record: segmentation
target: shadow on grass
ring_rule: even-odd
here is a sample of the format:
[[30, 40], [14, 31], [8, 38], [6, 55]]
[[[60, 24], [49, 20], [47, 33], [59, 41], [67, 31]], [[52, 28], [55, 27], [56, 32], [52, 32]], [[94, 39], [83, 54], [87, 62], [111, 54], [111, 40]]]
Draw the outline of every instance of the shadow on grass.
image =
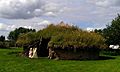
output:
[[0, 48], [0, 49], [4, 49], [8, 50], [19, 49], [16, 47], [10, 47], [8, 48]]
[[115, 57], [107, 56], [99, 56], [99, 58], [97, 59], [91, 59], [85, 58], [87, 59], [72, 59], [69, 61], [93, 61], [106, 60], [110, 60], [115, 59]]
[[0, 48], [1, 49], [12, 49], [10, 48]]
[[99, 59], [96, 60], [108, 60], [115, 59], [115, 57], [105, 56], [99, 56]]
[[107, 56], [99, 56], [99, 58], [97, 59], [84, 59], [86, 60], [83, 59], [82, 61], [91, 61], [104, 60], [110, 60], [115, 59], [115, 57]]
[[[72, 59], [69, 61], [91, 61], [104, 60], [110, 60], [115, 59], [115, 57], [107, 56], [99, 56], [99, 58], [97, 59]], [[20, 53], [22, 52], [10, 52], [6, 54], [11, 55], [21, 56], [20, 55]], [[40, 57], [37, 59], [48, 59], [48, 57]], [[54, 60], [54, 59], [53, 58], [53, 60]], [[64, 59], [63, 58], [63, 60], [64, 60]]]

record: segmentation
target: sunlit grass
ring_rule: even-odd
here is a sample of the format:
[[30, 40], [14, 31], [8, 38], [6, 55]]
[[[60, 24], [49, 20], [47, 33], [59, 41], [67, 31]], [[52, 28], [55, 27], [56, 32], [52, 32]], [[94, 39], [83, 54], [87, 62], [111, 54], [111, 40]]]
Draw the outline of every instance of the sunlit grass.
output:
[[46, 58], [32, 59], [27, 58], [18, 56], [16, 53], [22, 51], [22, 49], [0, 49], [0, 72], [120, 72], [120, 58], [119, 56], [115, 56], [115, 59], [103, 60], [96, 60], [84, 61], [62, 60], [50, 60]]

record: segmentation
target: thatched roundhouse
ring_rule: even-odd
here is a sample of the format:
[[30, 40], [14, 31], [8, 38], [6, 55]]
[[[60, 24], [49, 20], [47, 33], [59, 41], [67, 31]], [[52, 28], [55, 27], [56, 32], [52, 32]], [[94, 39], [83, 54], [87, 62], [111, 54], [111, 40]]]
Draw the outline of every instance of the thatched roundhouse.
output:
[[24, 34], [20, 36], [19, 37], [17, 41], [17, 44], [25, 46], [26, 44], [26, 47], [24, 47], [24, 55], [25, 53], [27, 57], [29, 54], [30, 47], [31, 48], [37, 48], [37, 53], [38, 57], [47, 57], [47, 56], [51, 59], [98, 59], [99, 57], [99, 50], [103, 48], [105, 48], [105, 39], [100, 35], [93, 32], [90, 32], [84, 31], [74, 26], [69, 26], [68, 24], [64, 24], [62, 21], [60, 24], [56, 25], [50, 24], [52, 25], [50, 25], [46, 28], [37, 32], [38, 33], [32, 33]]

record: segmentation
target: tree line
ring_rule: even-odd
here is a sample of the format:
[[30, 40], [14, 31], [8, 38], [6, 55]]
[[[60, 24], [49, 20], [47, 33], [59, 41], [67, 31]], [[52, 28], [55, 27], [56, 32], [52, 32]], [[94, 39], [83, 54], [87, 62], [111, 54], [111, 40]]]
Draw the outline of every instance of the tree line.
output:
[[6, 41], [5, 36], [1, 35], [0, 38], [0, 48], [4, 48], [15, 47], [16, 45], [16, 41], [19, 35], [30, 32], [36, 32], [36, 30], [34, 29], [29, 29], [21, 27], [20, 28], [16, 28], [15, 30], [10, 32], [7, 38], [9, 39], [7, 40]]
[[97, 30], [96, 28], [95, 31], [95, 32], [101, 34], [106, 40], [106, 44], [109, 45], [120, 45], [120, 16], [118, 13], [118, 16], [114, 19], [112, 20], [111, 24], [107, 25], [106, 28]]

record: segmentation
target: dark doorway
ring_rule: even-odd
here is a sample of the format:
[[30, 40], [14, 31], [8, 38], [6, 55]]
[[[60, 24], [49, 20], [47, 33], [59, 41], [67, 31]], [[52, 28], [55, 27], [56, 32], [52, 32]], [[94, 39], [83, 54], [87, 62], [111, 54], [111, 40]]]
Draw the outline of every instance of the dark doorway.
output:
[[50, 39], [43, 39], [42, 37], [42, 40], [38, 47], [37, 52], [38, 57], [47, 57], [49, 54], [49, 50], [47, 49], [48, 45], [48, 41], [49, 43]]

